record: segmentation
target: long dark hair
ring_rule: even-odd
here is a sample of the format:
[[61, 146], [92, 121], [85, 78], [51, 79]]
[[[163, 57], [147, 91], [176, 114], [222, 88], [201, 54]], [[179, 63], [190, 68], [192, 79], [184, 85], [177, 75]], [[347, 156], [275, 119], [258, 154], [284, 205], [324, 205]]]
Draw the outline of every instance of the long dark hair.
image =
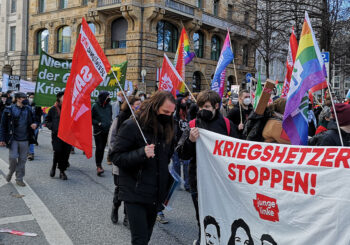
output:
[[170, 144], [173, 139], [174, 135], [174, 124], [173, 119], [170, 124], [166, 124], [165, 126], [158, 122], [157, 117], [157, 113], [166, 100], [168, 100], [174, 104], [176, 103], [174, 97], [170, 92], [164, 91], [156, 91], [151, 97], [151, 98], [143, 102], [140, 108], [136, 113], [137, 118], [142, 128], [146, 130], [152, 130], [155, 137], [162, 133], [165, 138], [166, 143]]
[[240, 227], [244, 229], [249, 239], [249, 244], [247, 245], [254, 245], [254, 244], [253, 240], [251, 236], [249, 227], [245, 222], [243, 219], [238, 219], [234, 221], [231, 226], [231, 236], [228, 242], [228, 245], [235, 245], [235, 238], [237, 230]]

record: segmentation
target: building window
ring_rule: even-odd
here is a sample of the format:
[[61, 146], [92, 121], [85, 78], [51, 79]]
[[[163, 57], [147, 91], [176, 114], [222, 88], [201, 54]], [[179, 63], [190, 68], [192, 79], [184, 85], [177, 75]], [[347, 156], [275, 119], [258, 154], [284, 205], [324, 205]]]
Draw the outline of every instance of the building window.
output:
[[245, 24], [249, 24], [249, 12], [247, 11], [245, 11], [244, 18], [244, 22]]
[[62, 9], [67, 8], [68, 4], [68, 0], [59, 0], [59, 8]]
[[217, 61], [219, 59], [221, 46], [220, 38], [219, 37], [214, 35], [211, 40], [211, 58], [212, 60], [216, 60]]
[[243, 53], [242, 51], [243, 55], [243, 64], [244, 66], [248, 66], [249, 50], [248, 46], [246, 43], [243, 47]]
[[37, 32], [37, 37], [36, 54], [40, 54], [40, 49], [41, 49], [46, 52], [48, 52], [49, 38], [49, 31], [46, 29], [44, 29]]
[[197, 0], [197, 7], [199, 8], [203, 8], [203, 5], [202, 0]]
[[345, 89], [349, 89], [350, 91], [350, 76], [346, 77], [345, 80], [344, 85]]
[[89, 22], [88, 25], [89, 26], [91, 30], [94, 35], [96, 34], [96, 28], [94, 24], [94, 23]]
[[237, 48], [236, 45], [237, 47], [237, 43], [233, 40], [231, 38], [231, 43], [232, 51], [234, 55], [235, 59], [237, 56], [236, 52]]
[[118, 48], [126, 48], [126, 35], [128, 27], [128, 25], [127, 21], [123, 18], [118, 18], [120, 19], [117, 19], [112, 22], [111, 31], [111, 46], [113, 49]]
[[340, 76], [333, 76], [333, 88], [340, 88]]
[[17, 5], [17, 1], [15, 0], [11, 0], [11, 13], [15, 13], [16, 11]]
[[64, 26], [59, 29], [57, 35], [57, 53], [68, 53], [70, 52], [71, 40], [71, 28], [68, 26]]
[[88, 0], [82, 0], [82, 5], [84, 6], [88, 5]]
[[215, 16], [218, 16], [219, 12], [218, 14], [219, 10], [219, 0], [214, 0], [213, 13]]
[[203, 58], [204, 48], [204, 36], [201, 32], [197, 32], [193, 34], [193, 38], [194, 46], [195, 53], [198, 58]]
[[200, 71], [196, 71], [195, 73], [194, 71], [193, 78], [193, 82], [192, 86], [193, 88], [193, 92], [200, 92], [201, 90], [201, 73]]
[[233, 18], [233, 5], [229, 4], [228, 7], [227, 19], [230, 20], [234, 19]]
[[46, 0], [38, 0], [38, 12], [41, 13], [45, 12], [46, 4]]
[[10, 45], [9, 50], [11, 51], [15, 51], [16, 47], [16, 28], [17, 27], [13, 26], [11, 27], [10, 28]]
[[266, 74], [266, 65], [264, 60], [262, 56], [259, 55], [257, 61], [257, 72], [258, 70], [259, 74], [264, 75]]
[[159, 21], [157, 25], [157, 42], [158, 50], [161, 50], [171, 52], [176, 52], [176, 50], [178, 42], [178, 31], [176, 27], [172, 24], [168, 22], [164, 21]]

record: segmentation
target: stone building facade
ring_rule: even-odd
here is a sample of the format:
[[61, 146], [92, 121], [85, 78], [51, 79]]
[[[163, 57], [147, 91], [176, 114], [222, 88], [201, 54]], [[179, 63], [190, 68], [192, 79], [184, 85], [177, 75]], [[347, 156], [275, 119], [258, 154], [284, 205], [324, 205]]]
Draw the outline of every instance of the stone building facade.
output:
[[[117, 64], [128, 60], [127, 80], [137, 83], [142, 90], [152, 91], [156, 88], [157, 76], [157, 68], [161, 68], [164, 51], [172, 61], [175, 55], [177, 44], [180, 37], [182, 27], [185, 27], [190, 40], [191, 52], [195, 49], [198, 57], [186, 66], [186, 82], [195, 92], [208, 88], [211, 78], [215, 71], [218, 57], [226, 35], [227, 29], [230, 29], [235, 58], [237, 78], [239, 84], [244, 78], [247, 73], [255, 73], [255, 50], [252, 44], [257, 43], [255, 31], [246, 29], [240, 23], [247, 20], [254, 27], [255, 16], [245, 16], [236, 11], [232, 0], [191, 0], [185, 1], [163, 0], [42, 0], [29, 0], [29, 13], [28, 60], [27, 65], [28, 77], [36, 80], [39, 58], [37, 47], [41, 47], [51, 55], [58, 58], [71, 58], [79, 33], [82, 16], [87, 20], [111, 64]], [[226, 74], [227, 80], [234, 84], [236, 80], [232, 63], [228, 68]], [[141, 70], [146, 70], [146, 75], [142, 84]]]
[[28, 6], [28, 1], [4, 0], [0, 0], [0, 28], [1, 32], [0, 39], [0, 66], [1, 72], [0, 77], [4, 73], [11, 75], [19, 75], [25, 78], [27, 69], [26, 65], [27, 59], [27, 46]]

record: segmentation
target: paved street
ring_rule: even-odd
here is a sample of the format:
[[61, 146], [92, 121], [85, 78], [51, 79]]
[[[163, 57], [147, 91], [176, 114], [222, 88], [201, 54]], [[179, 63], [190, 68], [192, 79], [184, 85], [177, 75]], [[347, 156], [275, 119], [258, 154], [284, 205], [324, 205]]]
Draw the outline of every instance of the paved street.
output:
[[[27, 163], [25, 180], [27, 187], [23, 188], [16, 186], [13, 178], [10, 184], [5, 181], [8, 165], [8, 149], [0, 147], [0, 229], [5, 228], [37, 233], [38, 237], [28, 237], [13, 235], [5, 233], [0, 233], [0, 245], [31, 244], [37, 245], [46, 244], [58, 244], [62, 245], [77, 244], [130, 244], [130, 231], [121, 224], [113, 225], [110, 220], [110, 214], [114, 187], [111, 170], [111, 166], [104, 164], [105, 172], [104, 177], [96, 177], [94, 158], [87, 160], [80, 150], [70, 157], [71, 167], [67, 170], [68, 181], [63, 181], [58, 178], [58, 170], [54, 179], [49, 177], [52, 160], [52, 150], [49, 131], [43, 129], [39, 135], [39, 145], [35, 150], [35, 160]], [[191, 244], [196, 237], [197, 233], [194, 210], [189, 193], [180, 190], [175, 193], [173, 205], [174, 209], [165, 213], [171, 223], [164, 225], [156, 223], [150, 244], [182, 244], [186, 245]], [[122, 216], [122, 208], [119, 215]]]

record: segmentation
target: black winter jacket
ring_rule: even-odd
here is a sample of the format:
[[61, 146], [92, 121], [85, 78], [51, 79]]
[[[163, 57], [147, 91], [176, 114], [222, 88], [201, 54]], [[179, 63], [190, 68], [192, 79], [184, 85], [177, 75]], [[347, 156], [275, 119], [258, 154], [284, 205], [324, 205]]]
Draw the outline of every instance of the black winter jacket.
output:
[[[6, 107], [3, 112], [1, 121], [0, 130], [0, 141], [6, 142], [7, 146], [9, 146], [14, 138], [14, 134], [16, 126], [19, 120], [27, 120], [27, 135], [29, 143], [29, 144], [33, 144], [36, 143], [34, 135], [34, 131], [31, 127], [32, 124], [35, 124], [40, 125], [38, 124], [40, 123], [35, 121], [35, 117], [30, 107], [25, 105], [21, 108], [19, 108], [16, 104], [12, 104], [12, 105]], [[22, 112], [19, 111], [27, 111], [27, 114], [20, 113]], [[19, 117], [14, 116], [19, 113]], [[25, 116], [23, 115], [27, 115], [27, 118], [22, 118]]]
[[98, 134], [100, 132], [108, 133], [111, 125], [112, 123], [112, 105], [108, 104], [102, 107], [100, 102], [97, 102], [93, 104], [92, 109], [92, 119], [94, 134]]
[[[250, 104], [248, 107], [248, 109], [244, 109], [243, 107], [239, 108], [239, 104], [238, 103], [235, 107], [228, 112], [227, 117], [230, 121], [232, 121], [237, 128], [241, 121], [241, 115], [239, 114], [242, 114], [242, 120], [243, 124], [245, 124], [250, 114], [253, 110], [253, 108]], [[239, 138], [243, 139], [243, 130], [238, 130], [238, 127], [237, 130]]]
[[[181, 139], [179, 141], [178, 145], [176, 149], [178, 153], [180, 158], [184, 160], [191, 160], [189, 164], [189, 180], [190, 188], [192, 193], [197, 193], [197, 176], [196, 169], [197, 171], [196, 152], [196, 144], [189, 140], [189, 132], [186, 133], [184, 132]], [[228, 135], [227, 126], [226, 128], [226, 123], [223, 116], [217, 111], [216, 116], [210, 122], [206, 122], [198, 118], [196, 120], [196, 127], [202, 128], [219, 134]], [[233, 137], [238, 138], [238, 134], [235, 125], [230, 121], [230, 132], [229, 136]], [[203, 164], [202, 162], [198, 164]]]
[[119, 167], [119, 200], [135, 203], [152, 204], [160, 205], [165, 200], [170, 184], [172, 180], [168, 170], [168, 165], [173, 154], [174, 144], [166, 144], [165, 140], [160, 137], [155, 138], [150, 130], [142, 129], [149, 144], [155, 144], [155, 158], [147, 158], [144, 150], [145, 144], [134, 119], [130, 118], [122, 124], [118, 132], [115, 146], [111, 153], [113, 165], [114, 164]]
[[[337, 126], [334, 120], [331, 120], [328, 124], [327, 128], [328, 130], [316, 135], [309, 140], [308, 145], [321, 146], [341, 146], [341, 142], [340, 140]], [[350, 133], [346, 133], [345, 131], [341, 130], [342, 137], [344, 145], [345, 146], [350, 146]]]
[[61, 107], [62, 106], [57, 105], [53, 106], [49, 109], [49, 110], [46, 117], [45, 118], [45, 123], [47, 128], [51, 130], [53, 134], [58, 134], [59, 123], [60, 119], [60, 114], [57, 110], [56, 106], [59, 108], [60, 111]]

